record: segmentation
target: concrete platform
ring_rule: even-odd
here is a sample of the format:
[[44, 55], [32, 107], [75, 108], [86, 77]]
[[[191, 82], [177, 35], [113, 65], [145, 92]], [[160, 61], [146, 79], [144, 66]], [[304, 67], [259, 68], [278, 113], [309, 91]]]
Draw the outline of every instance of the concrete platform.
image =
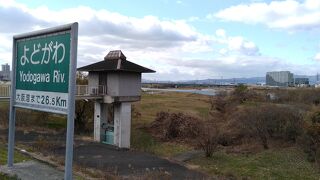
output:
[[37, 161], [31, 160], [29, 161], [14, 164], [14, 166], [9, 168], [10, 167], [4, 166], [0, 166], [0, 172], [7, 174], [12, 176], [17, 175], [18, 178], [22, 180], [63, 180], [64, 178], [64, 172], [58, 170], [51, 166]]

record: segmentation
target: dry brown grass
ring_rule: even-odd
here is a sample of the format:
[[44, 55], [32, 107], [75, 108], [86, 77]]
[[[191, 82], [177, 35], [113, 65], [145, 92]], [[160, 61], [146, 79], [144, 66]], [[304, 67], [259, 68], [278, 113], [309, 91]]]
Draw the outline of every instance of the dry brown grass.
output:
[[180, 112], [184, 113], [201, 118], [206, 118], [209, 113], [209, 100], [208, 96], [202, 95], [183, 93], [173, 93], [169, 93], [153, 94], [143, 94], [140, 102], [134, 102], [134, 106], [137, 112], [141, 114], [138, 119], [133, 119], [133, 125], [149, 124], [156, 118], [156, 114], [161, 111], [168, 112], [173, 112], [177, 113]]

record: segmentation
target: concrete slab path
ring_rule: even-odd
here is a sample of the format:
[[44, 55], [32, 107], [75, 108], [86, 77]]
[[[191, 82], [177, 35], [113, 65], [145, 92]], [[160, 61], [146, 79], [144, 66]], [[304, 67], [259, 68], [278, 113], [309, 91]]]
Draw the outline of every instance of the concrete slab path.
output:
[[14, 166], [9, 168], [8, 166], [0, 166], [0, 172], [12, 176], [16, 175], [19, 179], [24, 180], [63, 180], [64, 176], [64, 172], [60, 171], [53, 167], [49, 165], [33, 160], [29, 160], [31, 161], [22, 162], [14, 164]]

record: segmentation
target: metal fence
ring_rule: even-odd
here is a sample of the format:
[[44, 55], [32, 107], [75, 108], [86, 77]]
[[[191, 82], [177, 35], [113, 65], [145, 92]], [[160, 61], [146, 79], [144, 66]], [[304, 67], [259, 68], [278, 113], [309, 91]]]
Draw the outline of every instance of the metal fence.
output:
[[[107, 93], [106, 88], [106, 86], [101, 85], [93, 87], [89, 87], [88, 85], [77, 85], [76, 88], [76, 96], [92, 96], [105, 95]], [[0, 85], [0, 97], [10, 97], [11, 89], [11, 85]]]
[[0, 97], [9, 97], [11, 92], [11, 85], [0, 85]]
[[101, 85], [97, 86], [92, 86], [94, 87], [90, 86], [90, 87], [87, 85], [77, 85], [76, 97], [77, 96], [90, 96], [105, 95], [106, 93], [106, 86]]

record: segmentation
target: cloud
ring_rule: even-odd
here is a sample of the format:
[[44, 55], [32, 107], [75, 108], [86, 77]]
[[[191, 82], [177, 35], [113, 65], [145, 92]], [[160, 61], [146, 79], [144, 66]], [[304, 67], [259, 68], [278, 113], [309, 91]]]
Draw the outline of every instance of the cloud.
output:
[[199, 79], [211, 78], [216, 76], [233, 77], [263, 76], [265, 71], [281, 69], [291, 69], [299, 71], [299, 69], [294, 69], [293, 65], [287, 63], [282, 59], [271, 57], [261, 54], [258, 45], [252, 41], [240, 35], [231, 35], [221, 28], [214, 31], [210, 34], [201, 33], [189, 23], [198, 20], [197, 16], [185, 20], [163, 19], [153, 16], [145, 16], [140, 18], [127, 16], [102, 9], [97, 10], [86, 6], [82, 6], [58, 10], [53, 10], [45, 6], [41, 6], [34, 8], [27, 7], [14, 1], [0, 1], [0, 57], [1, 63], [6, 62], [11, 63], [12, 35], [37, 29], [59, 25], [76, 21], [79, 22], [78, 66], [81, 66], [102, 60], [109, 50], [120, 49], [125, 53], [129, 60], [157, 71], [157, 73], [144, 75], [144, 78], [164, 80], [176, 80]]
[[[78, 53], [79, 57], [79, 66], [101, 60], [109, 50], [118, 49], [128, 52], [135, 51], [139, 51], [143, 54], [158, 50], [166, 52], [171, 51], [175, 52], [182, 51], [202, 52], [211, 50], [207, 41], [206, 37], [197, 32], [191, 25], [187, 24], [187, 20], [162, 20], [154, 16], [147, 16], [140, 18], [132, 17], [109, 11], [103, 9], [97, 10], [84, 6], [69, 8], [58, 10], [52, 10], [45, 6], [41, 6], [34, 8], [29, 8], [22, 4], [12, 1], [5, 2], [0, 0], [0, 20], [1, 24], [0, 29], [1, 37], [11, 37], [15, 34], [57, 25], [64, 24], [76, 21], [79, 22], [79, 49]], [[4, 49], [1, 44], [0, 49]]]
[[41, 20], [36, 18], [32, 15], [30, 13], [26, 12], [19, 8], [13, 7], [1, 7], [0, 5], [0, 17], [1, 21], [0, 32], [5, 33], [18, 33], [19, 29], [23, 29], [25, 31], [29, 31], [33, 30], [33, 26], [31, 25], [39, 24], [44, 26], [48, 24]]
[[259, 49], [255, 43], [244, 38], [245, 37], [239, 36], [228, 36], [225, 30], [223, 29], [217, 29], [215, 33], [216, 35], [215, 41], [218, 43], [228, 46], [219, 50], [219, 53], [223, 55], [229, 55], [233, 53], [236, 53], [242, 55], [247, 55], [249, 56], [258, 55], [260, 54]]
[[152, 16], [147, 16], [141, 19], [132, 18], [122, 21], [116, 23], [109, 19], [99, 20], [98, 18], [94, 18], [87, 22], [87, 21], [83, 22], [83, 34], [90, 36], [105, 34], [116, 36], [127, 39], [135, 40], [154, 41], [154, 42], [158, 41], [167, 42], [165, 41], [176, 42], [187, 42], [196, 40], [197, 36], [196, 32], [192, 30], [190, 26], [180, 21], [161, 21], [157, 18]]
[[262, 76], [265, 74], [260, 72], [265, 72], [269, 69], [279, 69], [279, 67], [283, 67], [287, 65], [282, 64], [278, 59], [265, 56], [250, 56], [252, 57], [244, 56], [229, 56], [227, 57], [220, 57], [213, 59], [192, 59], [181, 61], [182, 60], [170, 61], [175, 65], [179, 64], [185, 68], [192, 68], [199, 71], [206, 72], [205, 75], [210, 71], [212, 75], [217, 76], [222, 75], [230, 77], [235, 77]]
[[[190, 79], [197, 77], [204, 77], [214, 73], [207, 70], [203, 70], [193, 67], [187, 67], [181, 64], [172, 62], [178, 57], [185, 58], [189, 56], [201, 57], [204, 53], [210, 56], [220, 56], [220, 53], [224, 53], [224, 56], [237, 55], [249, 56], [258, 54], [259, 50], [254, 43], [239, 36], [233, 37], [228, 35], [224, 29], [218, 29], [215, 34], [207, 35], [199, 33], [195, 28], [188, 24], [188, 20], [162, 20], [154, 16], [147, 16], [140, 18], [126, 16], [105, 10], [96, 10], [88, 7], [82, 6], [54, 11], [45, 6], [30, 8], [13, 2], [12, 4], [0, 5], [0, 14], [6, 15], [5, 17], [0, 16], [1, 22], [10, 23], [9, 27], [19, 26], [20, 31], [29, 31], [35, 29], [67, 23], [74, 21], [79, 21], [78, 67], [94, 62], [102, 60], [109, 50], [117, 49], [121, 49], [131, 61], [156, 70], [158, 73], [150, 77], [181, 79], [185, 78]], [[5, 51], [8, 53], [3, 53], [0, 58], [8, 59], [7, 62], [11, 61], [11, 43], [5, 43], [10, 46], [0, 45], [0, 52]], [[13, 33], [6, 34], [4, 29], [0, 29], [0, 40], [6, 39], [10, 42]], [[222, 46], [225, 51], [213, 47], [217, 45]], [[17, 16], [11, 16], [12, 12]], [[12, 19], [6, 19], [7, 15]]]
[[199, 19], [201, 18], [194, 16], [192, 16], [187, 19], [188, 22], [193, 22], [201, 20]]
[[[225, 57], [221, 57], [212, 59], [172, 59], [167, 62], [167, 68], [165, 71], [161, 71], [160, 74], [165, 74], [166, 77], [179, 77], [179, 80], [202, 79], [215, 78], [223, 76], [224, 78], [243, 77], [261, 77], [265, 76], [265, 73], [271, 70], [278, 71], [288, 70], [296, 74], [306, 74], [306, 69], [308, 69], [308, 75], [313, 75], [317, 73], [320, 66], [319, 64], [313, 64], [310, 68], [310, 65], [303, 65], [297, 66], [296, 64], [288, 62], [282, 59], [266, 56], [229, 56]], [[172, 73], [170, 67], [175, 67], [179, 65], [179, 71]], [[146, 74], [145, 77], [151, 77], [155, 75]], [[170, 80], [170, 78], [166, 79], [161, 80]], [[187, 74], [185, 72], [191, 72]]]
[[110, 35], [133, 40], [142, 39], [146, 41], [170, 41], [187, 42], [196, 40], [197, 36], [197, 32], [189, 25], [185, 21], [173, 20], [160, 20], [156, 17], [152, 16], [146, 16], [142, 18], [137, 18], [125, 16], [117, 13], [110, 12], [106, 10], [97, 10], [87, 7], [81, 6], [74, 8], [69, 8], [57, 11], [50, 10], [45, 5], [34, 9], [23, 8], [14, 4], [16, 6], [2, 7], [0, 3], [0, 15], [2, 21], [8, 23], [12, 23], [7, 27], [9, 31], [15, 25], [28, 28], [39, 25], [40, 26], [45, 26], [49, 24], [56, 24], [67, 23], [79, 20], [81, 35], [86, 36], [91, 36]]
[[311, 30], [320, 28], [320, 0], [306, 0], [302, 2], [294, 0], [285, 0], [283, 1], [272, 1], [269, 3], [259, 2], [255, 2], [248, 4], [242, 4], [230, 7], [219, 11], [219, 12], [207, 15], [207, 18], [217, 18], [226, 21], [240, 22], [250, 24], [263, 24], [270, 28], [282, 29], [299, 30]]
[[317, 53], [314, 57], [314, 58], [316, 61], [320, 61], [320, 53]]
[[126, 16], [105, 10], [96, 10], [89, 7], [82, 6], [64, 9], [57, 11], [53, 11], [44, 6], [33, 9], [29, 9], [28, 12], [34, 16], [32, 17], [38, 17], [38, 14], [41, 14], [41, 19], [49, 23], [66, 23], [76, 21], [78, 21], [80, 25], [80, 33], [84, 36], [97, 36], [106, 35], [120, 37], [124, 39], [151, 41], [168, 41], [185, 42], [197, 40], [197, 32], [189, 25], [185, 21], [173, 20], [161, 20], [154, 16], [145, 16], [142, 18], [138, 18]]
[[255, 44], [254, 42], [245, 40], [243, 37], [237, 36], [239, 37], [230, 37], [228, 41], [228, 46], [230, 51], [236, 51], [241, 53], [242, 54], [250, 56], [254, 55], [258, 55], [259, 53], [259, 49]]
[[216, 32], [216, 36], [224, 38], [226, 37], [226, 33], [224, 29], [217, 29]]
[[180, 0], [176, 1], [177, 4], [182, 4], [184, 3]]

